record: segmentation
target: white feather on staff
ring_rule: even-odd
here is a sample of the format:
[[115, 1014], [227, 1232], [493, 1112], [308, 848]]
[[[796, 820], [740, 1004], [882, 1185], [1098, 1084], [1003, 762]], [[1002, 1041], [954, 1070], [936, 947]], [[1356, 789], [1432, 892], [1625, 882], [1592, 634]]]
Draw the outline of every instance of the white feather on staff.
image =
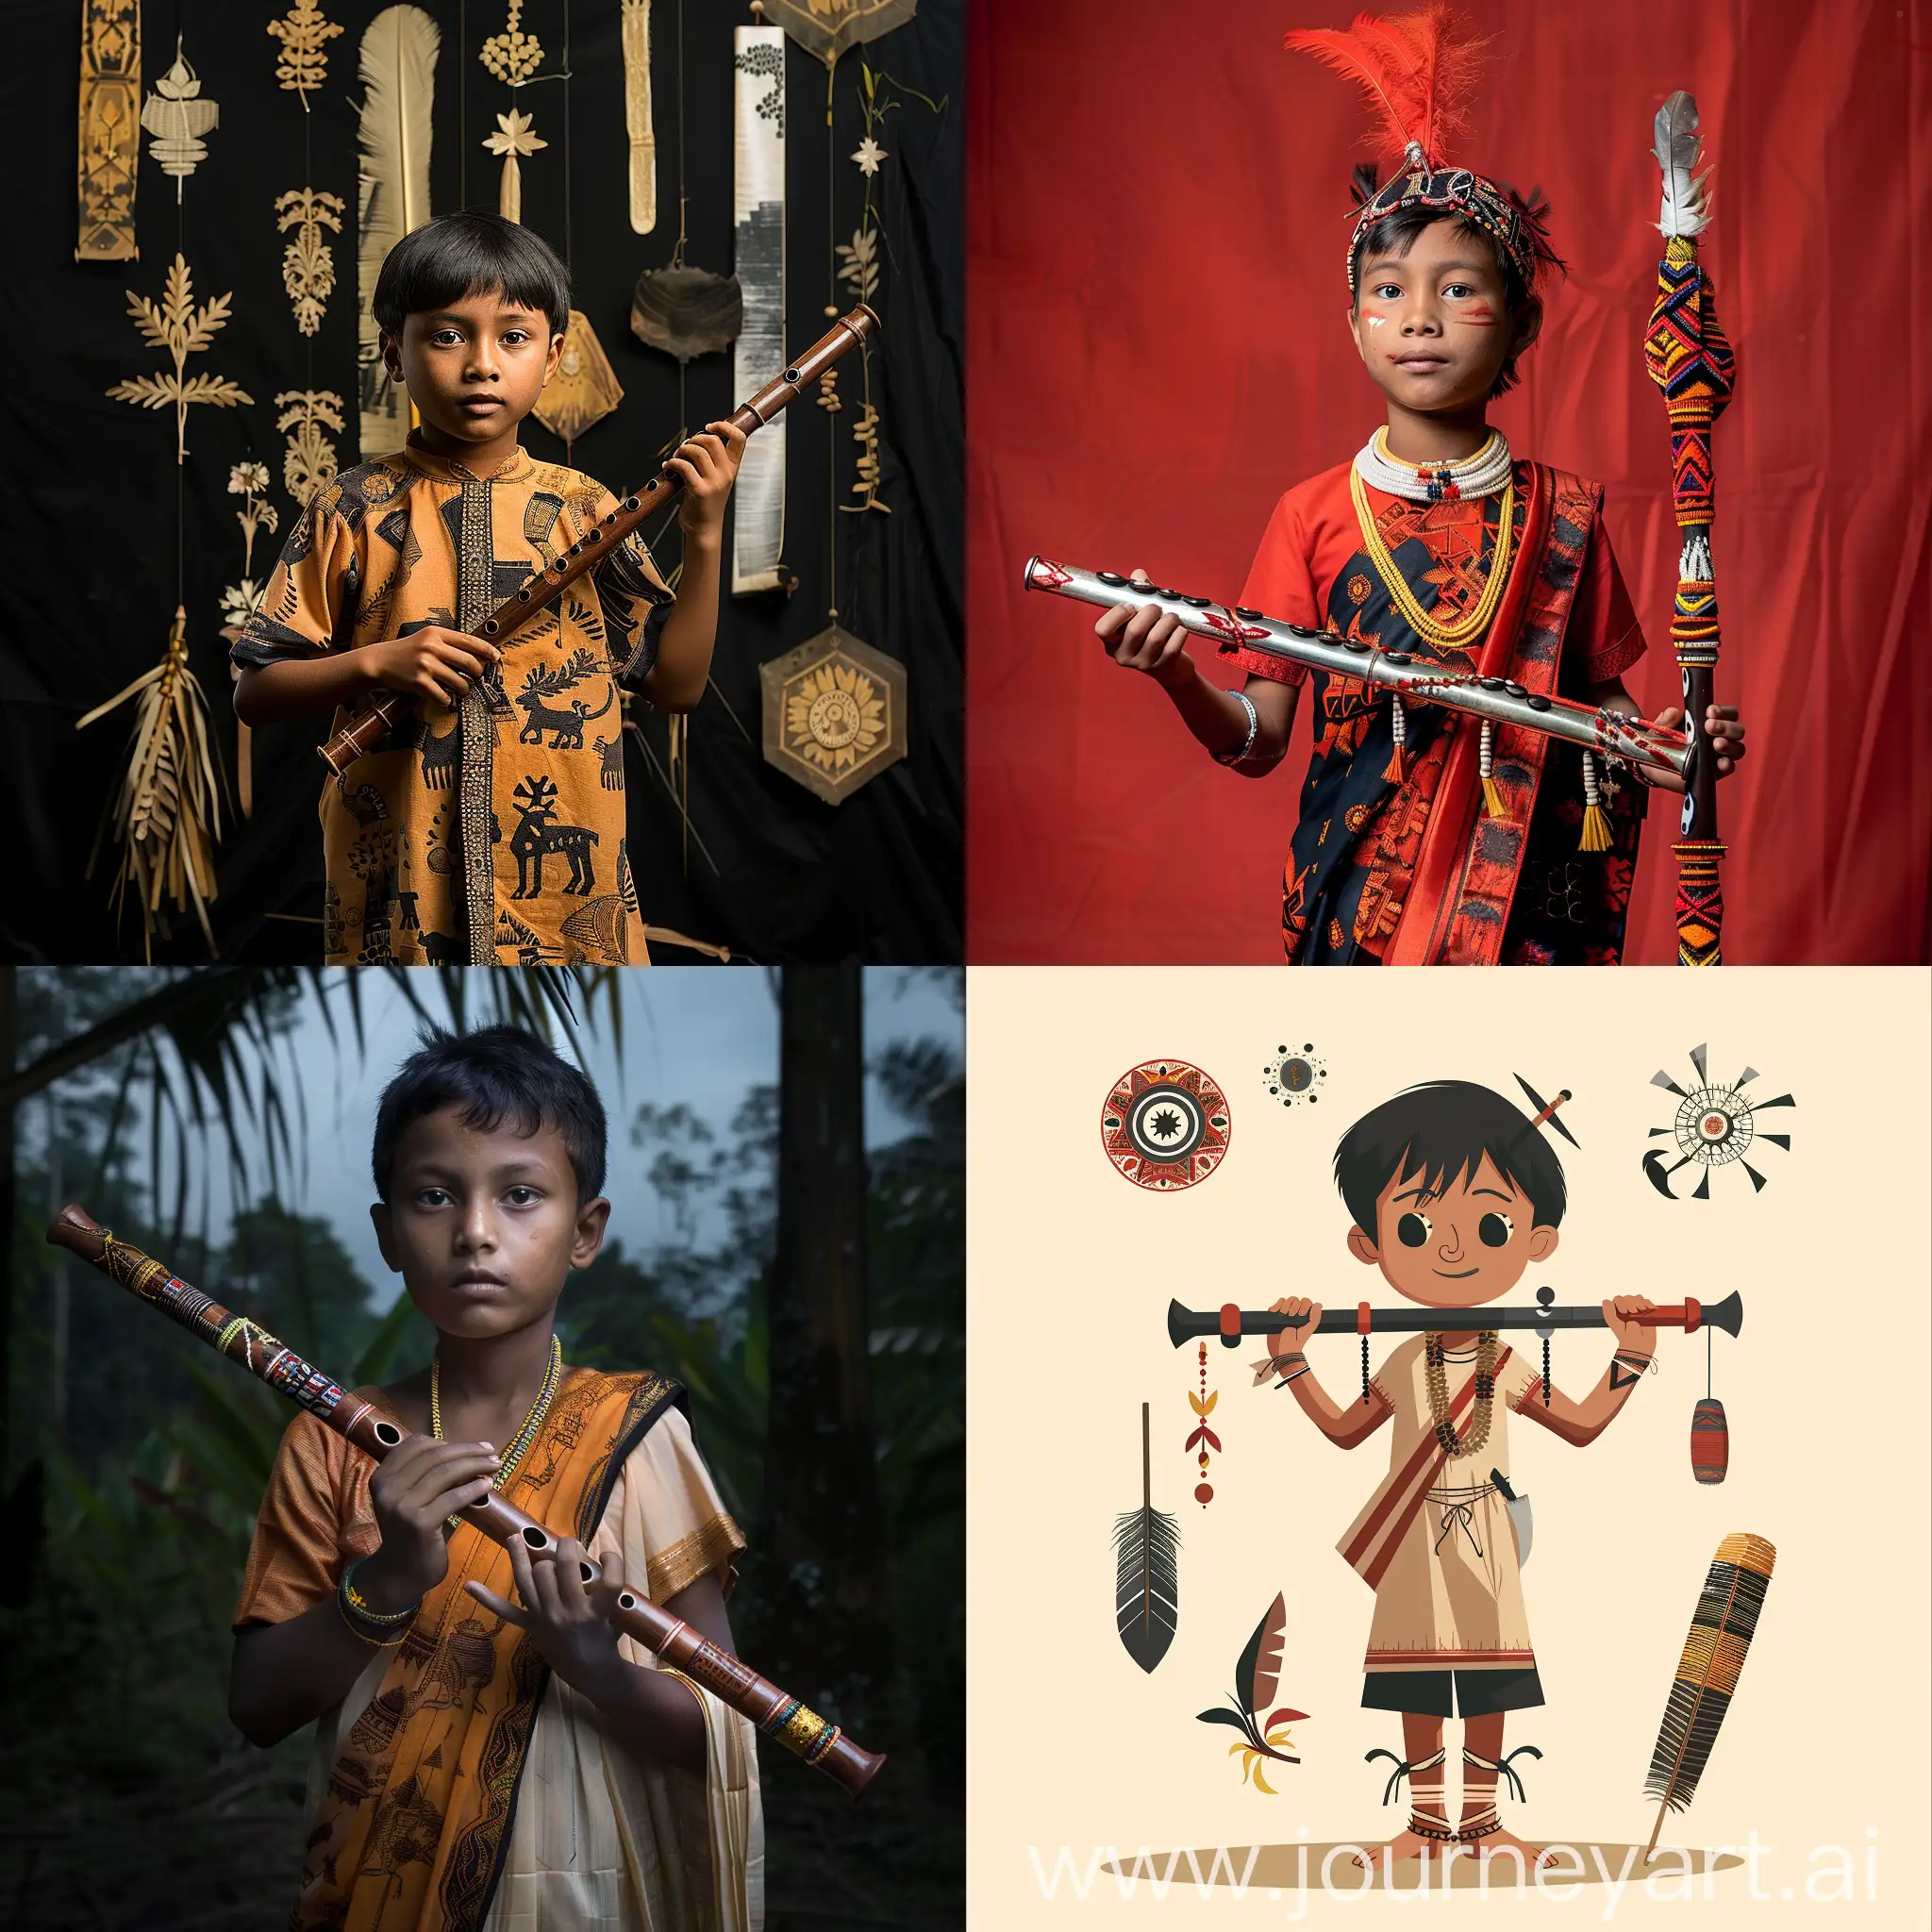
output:
[[112, 809], [112, 828], [123, 848], [114, 896], [117, 915], [131, 884], [142, 907], [147, 957], [157, 926], [166, 929], [160, 905], [164, 894], [180, 912], [192, 906], [212, 957], [215, 947], [206, 906], [217, 895], [212, 843], [219, 831], [219, 799], [203, 692], [187, 661], [185, 610], [177, 606], [163, 659], [111, 698], [78, 720], [76, 729], [84, 728], [133, 697], [138, 700], [129, 763]]
[[360, 455], [365, 460], [401, 447], [408, 426], [408, 399], [401, 385], [391, 381], [380, 357], [372, 300], [383, 259], [399, 239], [428, 219], [432, 103], [440, 31], [434, 20], [420, 8], [401, 4], [385, 8], [371, 23], [360, 42], [359, 72], [365, 93], [359, 111], [358, 241]]
[[657, 222], [656, 151], [651, 89], [649, 17], [650, 0], [623, 0], [621, 30], [625, 77], [625, 102], [629, 160], [629, 219], [633, 233], [645, 234], [653, 230]]
[[1682, 90], [1673, 92], [1658, 110], [1654, 123], [1654, 151], [1662, 174], [1662, 198], [1659, 229], [1664, 238], [1693, 239], [1707, 225], [1709, 214], [1707, 181], [1710, 170], [1696, 173], [1702, 146], [1695, 98]]

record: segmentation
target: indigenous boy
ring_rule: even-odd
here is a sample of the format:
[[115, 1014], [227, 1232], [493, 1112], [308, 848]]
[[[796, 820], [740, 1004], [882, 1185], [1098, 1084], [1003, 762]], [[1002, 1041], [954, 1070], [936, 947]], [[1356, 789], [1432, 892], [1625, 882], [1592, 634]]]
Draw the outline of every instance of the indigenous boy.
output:
[[319, 491], [294, 528], [256, 610], [233, 647], [237, 713], [253, 725], [349, 707], [380, 691], [411, 698], [408, 722], [323, 791], [325, 951], [329, 963], [641, 963], [647, 954], [625, 840], [622, 691], [638, 692], [662, 710], [690, 711], [705, 691], [715, 636], [723, 515], [742, 450], [742, 433], [721, 422], [681, 445], [671, 464], [684, 480], [682, 571], [675, 602], [635, 533], [501, 650], [473, 634], [496, 606], [579, 539], [615, 504], [608, 491], [577, 471], [532, 460], [517, 435], [561, 356], [570, 304], [566, 268], [539, 235], [492, 214], [439, 217], [408, 234], [385, 258], [374, 299], [384, 361], [422, 418], [401, 452], [375, 455]]
[[[229, 1711], [250, 1741], [267, 1746], [314, 1720], [309, 1829], [292, 1927], [383, 1932], [557, 1932], [589, 1925], [650, 1932], [750, 1932], [762, 1922], [762, 1822], [751, 1724], [619, 1634], [579, 1580], [587, 1551], [609, 1584], [638, 1587], [725, 1650], [733, 1647], [721, 1586], [742, 1541], [694, 1447], [678, 1384], [648, 1372], [614, 1374], [563, 1366], [552, 1324], [567, 1274], [595, 1258], [607, 1222], [604, 1110], [589, 1080], [527, 1034], [502, 1027], [428, 1041], [383, 1092], [375, 1131], [373, 1218], [384, 1257], [440, 1337], [430, 1369], [363, 1395], [383, 1405], [414, 1438], [378, 1466], [305, 1413], [287, 1428], [261, 1507], [236, 1615]], [[555, 1561], [493, 1542], [456, 1514], [494, 1489], [559, 1536]]]
[[[1556, 267], [1541, 207], [1466, 169], [1451, 169], [1408, 140], [1402, 173], [1378, 192], [1374, 168], [1357, 169], [1358, 216], [1348, 252], [1348, 329], [1386, 405], [1386, 424], [1355, 458], [1291, 489], [1278, 502], [1242, 591], [1242, 607], [1449, 669], [1637, 714], [1620, 678], [1645, 647], [1603, 525], [1599, 486], [1513, 457], [1486, 414], [1542, 326], [1541, 281]], [[1604, 760], [1534, 732], [1400, 703], [1360, 680], [1315, 671], [1314, 750], [1284, 872], [1283, 947], [1299, 963], [1614, 963], [1620, 958], [1642, 810], [1640, 792], [1616, 785]], [[1246, 675], [1243, 690], [1221, 691], [1193, 665], [1175, 616], [1120, 605], [1095, 625], [1114, 660], [1157, 681], [1196, 739], [1221, 762], [1252, 778], [1268, 774], [1285, 755], [1306, 669], [1228, 643], [1221, 654]], [[1291, 35], [1360, 78], [1375, 55], [1359, 20], [1349, 34]], [[1712, 706], [1702, 721], [1721, 776], [1744, 754], [1735, 708]], [[1644, 769], [1641, 783], [1682, 791], [1674, 774]], [[1681, 724], [1674, 707], [1655, 722]], [[1409, 29], [1415, 20], [1365, 25]]]
[[[1652, 1357], [1654, 1334], [1635, 1319], [1655, 1305], [1638, 1296], [1602, 1304], [1616, 1349], [1604, 1376], [1580, 1403], [1545, 1385], [1528, 1359], [1475, 1324], [1403, 1341], [1366, 1386], [1367, 1400], [1331, 1397], [1312, 1374], [1292, 1329], [1321, 1321], [1322, 1305], [1296, 1297], [1273, 1304], [1292, 1325], [1270, 1340], [1270, 1360], [1309, 1419], [1334, 1443], [1351, 1449], [1391, 1422], [1391, 1471], [1337, 1547], [1376, 1594], [1365, 1662], [1364, 1707], [1402, 1712], [1404, 1754], [1388, 1790], [1410, 1779], [1409, 1827], [1367, 1857], [1425, 1857], [1432, 1843], [1515, 1849], [1534, 1863], [1541, 1852], [1501, 1826], [1497, 1777], [1523, 1790], [1503, 1749], [1507, 1713], [1543, 1704], [1523, 1599], [1518, 1545], [1501, 1490], [1509, 1478], [1507, 1415], [1518, 1413], [1578, 1447], [1594, 1440], [1618, 1414]], [[1354, 1222], [1346, 1245], [1404, 1297], [1429, 1308], [1473, 1309], [1510, 1291], [1528, 1266], [1555, 1253], [1566, 1197], [1560, 1163], [1531, 1122], [1504, 1097], [1473, 1083], [1447, 1081], [1408, 1089], [1350, 1127], [1335, 1153], [1335, 1178]], [[1449, 1824], [1442, 1722], [1455, 1714], [1465, 1720], [1460, 1825]]]

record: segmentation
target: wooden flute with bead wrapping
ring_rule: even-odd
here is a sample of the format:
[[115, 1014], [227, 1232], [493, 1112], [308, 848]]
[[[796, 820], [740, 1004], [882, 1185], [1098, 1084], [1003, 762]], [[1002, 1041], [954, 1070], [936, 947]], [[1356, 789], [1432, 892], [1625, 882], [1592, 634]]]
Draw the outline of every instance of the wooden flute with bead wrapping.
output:
[[[684, 483], [668, 459], [656, 475], [547, 566], [537, 572], [480, 625], [475, 635], [499, 646], [558, 598], [563, 590], [595, 566], [651, 515], [672, 502]], [[880, 325], [875, 312], [861, 303], [839, 320], [827, 333], [730, 416], [729, 423], [748, 437], [778, 414], [836, 361], [877, 334]], [[414, 699], [392, 692], [365, 704], [318, 748], [323, 760], [340, 779], [353, 763], [381, 743]]]
[[[77, 1206], [70, 1205], [48, 1226], [46, 1240], [73, 1253], [299, 1406], [378, 1462], [413, 1437], [371, 1402], [359, 1401], [258, 1325], [175, 1276], [163, 1264], [114, 1236]], [[616, 1595], [610, 1620], [619, 1628], [855, 1795], [863, 1790], [886, 1761], [652, 1601], [626, 1588]], [[533, 1554], [554, 1555], [559, 1539], [494, 1491], [460, 1513], [482, 1533], [506, 1547], [516, 1538]], [[597, 1566], [586, 1560], [581, 1569], [587, 1585], [598, 1581]]]
[[1688, 734], [1607, 708], [1531, 692], [1505, 678], [1453, 672], [1405, 652], [1378, 650], [1360, 641], [1295, 626], [1243, 607], [1223, 608], [1202, 597], [1034, 556], [1024, 567], [1024, 588], [1101, 607], [1154, 608], [1177, 617], [1188, 631], [1230, 651], [1241, 647], [1328, 674], [1391, 689], [1407, 703], [1424, 703], [1570, 741], [1600, 755], [1685, 774], [1696, 755]]

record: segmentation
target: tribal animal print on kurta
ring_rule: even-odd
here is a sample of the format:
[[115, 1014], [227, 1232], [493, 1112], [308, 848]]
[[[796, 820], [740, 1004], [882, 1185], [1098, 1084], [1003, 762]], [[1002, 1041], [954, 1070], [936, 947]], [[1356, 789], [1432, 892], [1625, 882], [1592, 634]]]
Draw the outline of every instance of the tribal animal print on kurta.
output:
[[[325, 948], [329, 963], [641, 963], [646, 957], [641, 918], [627, 860], [622, 772], [620, 687], [638, 690], [652, 666], [672, 597], [635, 535], [507, 643], [501, 667], [456, 706], [425, 704], [379, 747], [325, 784], [320, 805], [325, 858]], [[292, 531], [256, 611], [232, 651], [244, 668], [368, 645], [438, 625], [474, 632], [494, 608], [588, 530], [615, 502], [592, 478], [517, 451], [487, 477], [411, 445], [347, 472], [316, 496]]]

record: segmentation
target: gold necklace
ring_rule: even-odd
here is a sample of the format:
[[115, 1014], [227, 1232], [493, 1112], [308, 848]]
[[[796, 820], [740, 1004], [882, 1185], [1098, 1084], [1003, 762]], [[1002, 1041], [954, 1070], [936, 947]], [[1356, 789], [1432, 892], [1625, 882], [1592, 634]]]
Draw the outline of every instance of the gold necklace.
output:
[[[544, 1378], [517, 1435], [491, 1479], [491, 1488], [499, 1490], [508, 1481], [538, 1431], [553, 1397], [560, 1375], [560, 1343], [554, 1333]], [[440, 1403], [440, 1354], [432, 1357], [430, 1399], [431, 1434], [435, 1440], [443, 1440]], [[454, 1515], [448, 1520], [454, 1524], [461, 1520]]]
[[1447, 625], [1438, 622], [1425, 613], [1380, 535], [1360, 473], [1351, 465], [1350, 489], [1365, 550], [1396, 608], [1419, 638], [1440, 650], [1459, 650], [1482, 635], [1493, 617], [1507, 581], [1513, 541], [1514, 468], [1501, 493], [1499, 524], [1483, 593], [1474, 608], [1463, 617]]

